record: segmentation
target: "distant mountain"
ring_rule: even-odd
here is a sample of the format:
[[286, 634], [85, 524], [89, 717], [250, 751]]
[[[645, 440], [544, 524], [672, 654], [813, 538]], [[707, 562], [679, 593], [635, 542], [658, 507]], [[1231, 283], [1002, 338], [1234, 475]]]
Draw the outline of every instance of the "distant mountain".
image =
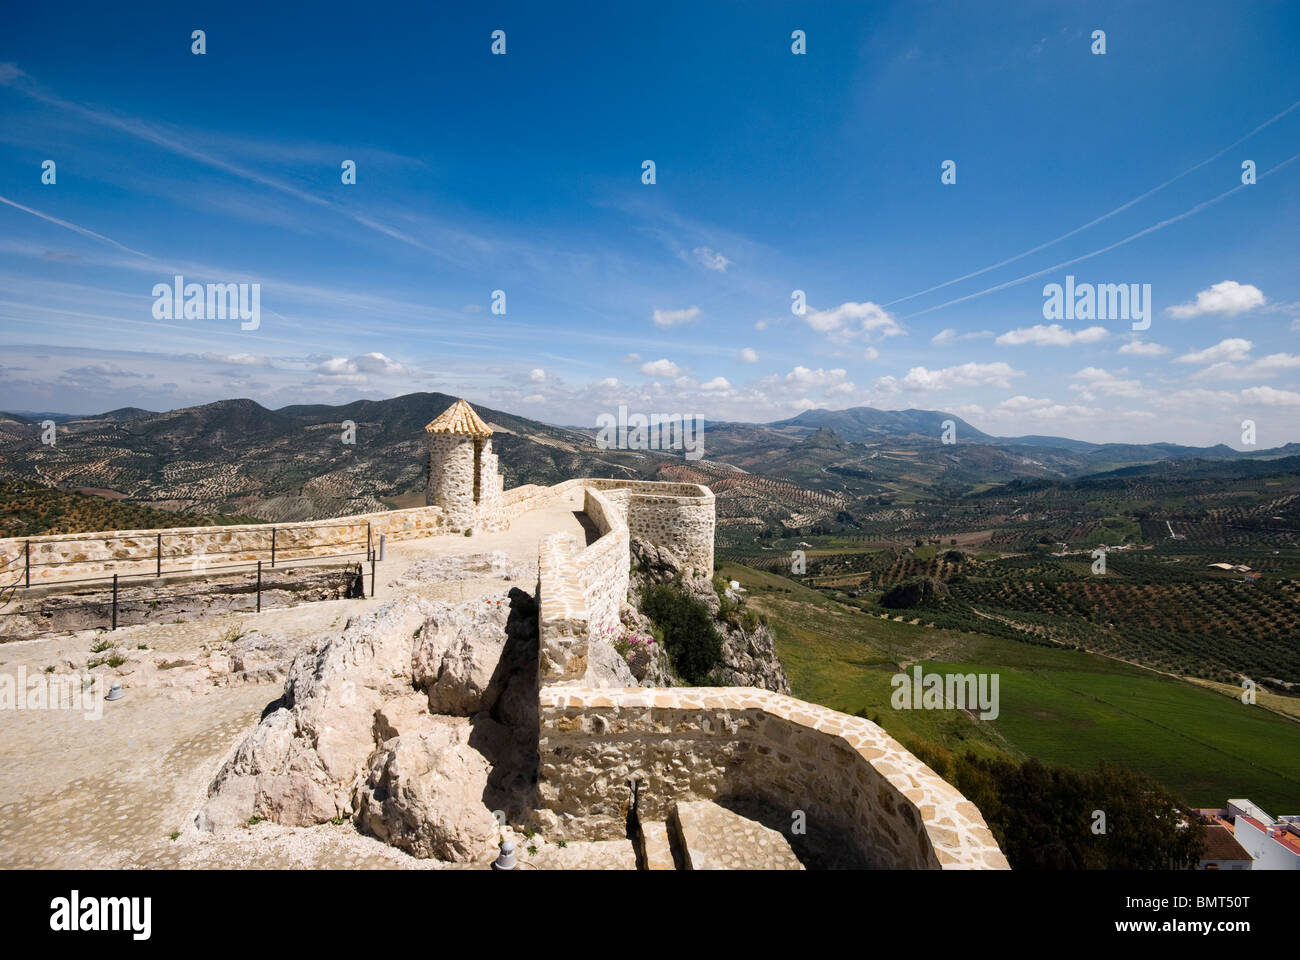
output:
[[[70, 490], [89, 489], [111, 492], [139, 505], [218, 516], [238, 514], [279, 521], [320, 518], [423, 503], [426, 477], [424, 426], [457, 398], [437, 393], [420, 393], [379, 401], [362, 400], [344, 405], [294, 405], [272, 411], [249, 399], [232, 399], [160, 413], [131, 408], [62, 421], [54, 447], [39, 443], [39, 421], [18, 417], [0, 420], [0, 474]], [[508, 486], [530, 483], [549, 484], [574, 476], [634, 477], [655, 469], [655, 458], [636, 452], [598, 450], [593, 437], [480, 406], [477, 411], [497, 430], [494, 442]], [[343, 443], [344, 420], [355, 423], [355, 443]]]
[[880, 410], [872, 407], [862, 406], [835, 411], [823, 409], [807, 410], [793, 418], [768, 424], [775, 428], [792, 426], [830, 429], [846, 440], [863, 443], [906, 436], [939, 440], [945, 429], [945, 421], [954, 421], [955, 435], [960, 441], [992, 441], [994, 438], [978, 430], [962, 419], [951, 414], [937, 411], [913, 409], [898, 411]]
[[[599, 447], [596, 429], [556, 427], [507, 412], [475, 406], [495, 431], [494, 444], [508, 488], [526, 483], [551, 484], [577, 476], [657, 479], [709, 483], [719, 495], [719, 522], [742, 536], [777, 528], [796, 514], [804, 520], [861, 515], [885, 504], [1027, 489], [1137, 465], [1235, 463], [1300, 454], [1300, 445], [1242, 454], [1224, 445], [1200, 448], [1169, 444], [1101, 444], [1037, 435], [1001, 438], [985, 434], [954, 414], [930, 410], [811, 410], [775, 423], [707, 422], [703, 435], [703, 458], [686, 459], [680, 450], [612, 450]], [[217, 517], [247, 516], [276, 521], [312, 519], [423, 504], [426, 479], [424, 426], [456, 399], [441, 393], [416, 393], [384, 400], [359, 400], [343, 405], [293, 405], [271, 410], [249, 399], [232, 399], [160, 413], [129, 407], [90, 416], [63, 417], [55, 446], [42, 445], [37, 416], [0, 414], [0, 474], [63, 490], [91, 492], [141, 506]], [[956, 443], [942, 443], [945, 421], [953, 421]], [[344, 443], [344, 420], [355, 424], [355, 443]]]

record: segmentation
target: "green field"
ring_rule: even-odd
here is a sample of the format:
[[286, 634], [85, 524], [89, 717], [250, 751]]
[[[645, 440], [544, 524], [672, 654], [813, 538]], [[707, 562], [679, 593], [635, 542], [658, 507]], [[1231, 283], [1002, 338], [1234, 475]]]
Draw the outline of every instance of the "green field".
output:
[[[795, 696], [849, 713], [864, 710], [901, 742], [921, 738], [950, 748], [1022, 759], [1031, 756], [1049, 765], [1088, 770], [1101, 761], [1120, 763], [1154, 777], [1192, 806], [1220, 806], [1230, 797], [1248, 797], [1274, 814], [1300, 811], [1300, 724], [1257, 706], [1247, 706], [1222, 693], [1091, 654], [885, 620], [837, 602], [788, 579], [728, 563], [721, 570], [749, 590], [751, 605], [768, 617]], [[996, 673], [1000, 676], [1000, 714], [996, 720], [978, 721], [958, 710], [893, 710], [890, 679], [904, 665], [920, 662], [927, 672]]]

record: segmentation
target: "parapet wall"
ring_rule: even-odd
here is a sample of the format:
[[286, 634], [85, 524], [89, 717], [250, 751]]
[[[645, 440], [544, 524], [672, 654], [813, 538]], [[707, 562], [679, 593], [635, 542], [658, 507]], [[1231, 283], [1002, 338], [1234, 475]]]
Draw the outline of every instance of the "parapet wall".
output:
[[374, 544], [382, 534], [394, 541], [446, 533], [442, 511], [437, 507], [421, 507], [348, 516], [328, 520], [285, 523], [166, 528], [159, 530], [108, 531], [0, 540], [0, 567], [8, 577], [23, 573], [26, 544], [30, 543], [31, 585], [104, 576], [152, 574], [157, 570], [159, 541], [162, 536], [162, 572], [172, 572], [200, 557], [212, 566], [269, 560], [273, 543], [277, 559], [289, 560], [339, 553], [365, 552], [368, 527]]
[[[158, 568], [158, 537], [162, 534], [163, 573], [189, 567], [197, 556], [214, 566], [270, 560], [273, 534], [276, 557], [287, 561], [336, 553], [364, 553], [368, 527], [374, 545], [382, 534], [394, 541], [461, 531], [467, 523], [465, 515], [449, 518], [439, 506], [427, 506], [338, 517], [331, 520], [98, 532], [0, 539], [0, 569], [7, 578], [23, 572], [26, 546], [29, 542], [32, 585], [108, 576], [151, 575]], [[686, 562], [711, 568], [713, 544], [713, 494], [699, 485], [635, 481], [573, 479], [550, 487], [528, 485], [501, 492], [501, 476], [490, 472], [487, 481], [498, 489], [486, 491], [483, 503], [467, 507], [473, 511], [473, 526], [480, 530], [503, 530], [524, 513], [543, 508], [584, 487], [602, 492], [612, 513], [618, 513], [633, 536], [640, 536], [672, 549]]]
[[[676, 800], [759, 800], [794, 817], [797, 811], [824, 836], [834, 835], [842, 865], [898, 869], [1008, 869], [1008, 864], [977, 808], [873, 723], [758, 688], [598, 689], [585, 685], [590, 644], [605, 626], [615, 624], [628, 587], [632, 535], [669, 548], [700, 573], [712, 573], [714, 508], [712, 492], [694, 485], [584, 480], [584, 510], [600, 536], [583, 549], [569, 533], [545, 538], [539, 550], [539, 799], [548, 832], [569, 839], [614, 839], [626, 835], [634, 779], [638, 818], [665, 821]], [[518, 503], [531, 503], [540, 493], [521, 490]]]
[[539, 547], [539, 684], [582, 683], [586, 676], [589, 644], [597, 633], [618, 623], [621, 606], [626, 600], [630, 577], [630, 535], [621, 510], [611, 497], [589, 487], [584, 491], [584, 512], [599, 535], [594, 542], [582, 548], [572, 534], [557, 534], [543, 539]]
[[844, 865], [896, 869], [1008, 869], [1008, 864], [977, 808], [873, 723], [769, 691], [749, 688], [596, 689], [553, 685], [540, 690], [539, 792], [551, 831], [570, 839], [612, 839], [626, 835], [631, 780], [638, 780], [637, 811], [640, 820], [666, 820], [674, 800], [760, 798], [792, 819], [802, 810], [807, 823], [840, 839]]

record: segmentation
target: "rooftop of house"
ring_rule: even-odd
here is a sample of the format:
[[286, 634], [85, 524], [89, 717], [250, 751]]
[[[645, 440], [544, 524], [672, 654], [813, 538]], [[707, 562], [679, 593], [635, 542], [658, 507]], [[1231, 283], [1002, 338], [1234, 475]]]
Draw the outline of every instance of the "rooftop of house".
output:
[[428, 424], [425, 429], [428, 433], [456, 434], [483, 437], [490, 437], [493, 432], [464, 399], [459, 399], [440, 415]]
[[1241, 860], [1249, 861], [1253, 859], [1235, 838], [1231, 829], [1224, 824], [1216, 824], [1206, 828], [1206, 840], [1202, 860], [1226, 861]]

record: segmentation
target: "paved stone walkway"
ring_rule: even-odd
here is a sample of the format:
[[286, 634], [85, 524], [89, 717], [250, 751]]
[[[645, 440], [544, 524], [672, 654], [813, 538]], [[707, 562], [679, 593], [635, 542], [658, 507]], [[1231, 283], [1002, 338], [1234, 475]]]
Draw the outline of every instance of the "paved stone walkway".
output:
[[669, 824], [669, 830], [676, 829], [682, 844], [687, 866], [695, 870], [803, 870], [804, 866], [793, 852], [788, 841], [780, 832], [709, 801], [678, 801]]

